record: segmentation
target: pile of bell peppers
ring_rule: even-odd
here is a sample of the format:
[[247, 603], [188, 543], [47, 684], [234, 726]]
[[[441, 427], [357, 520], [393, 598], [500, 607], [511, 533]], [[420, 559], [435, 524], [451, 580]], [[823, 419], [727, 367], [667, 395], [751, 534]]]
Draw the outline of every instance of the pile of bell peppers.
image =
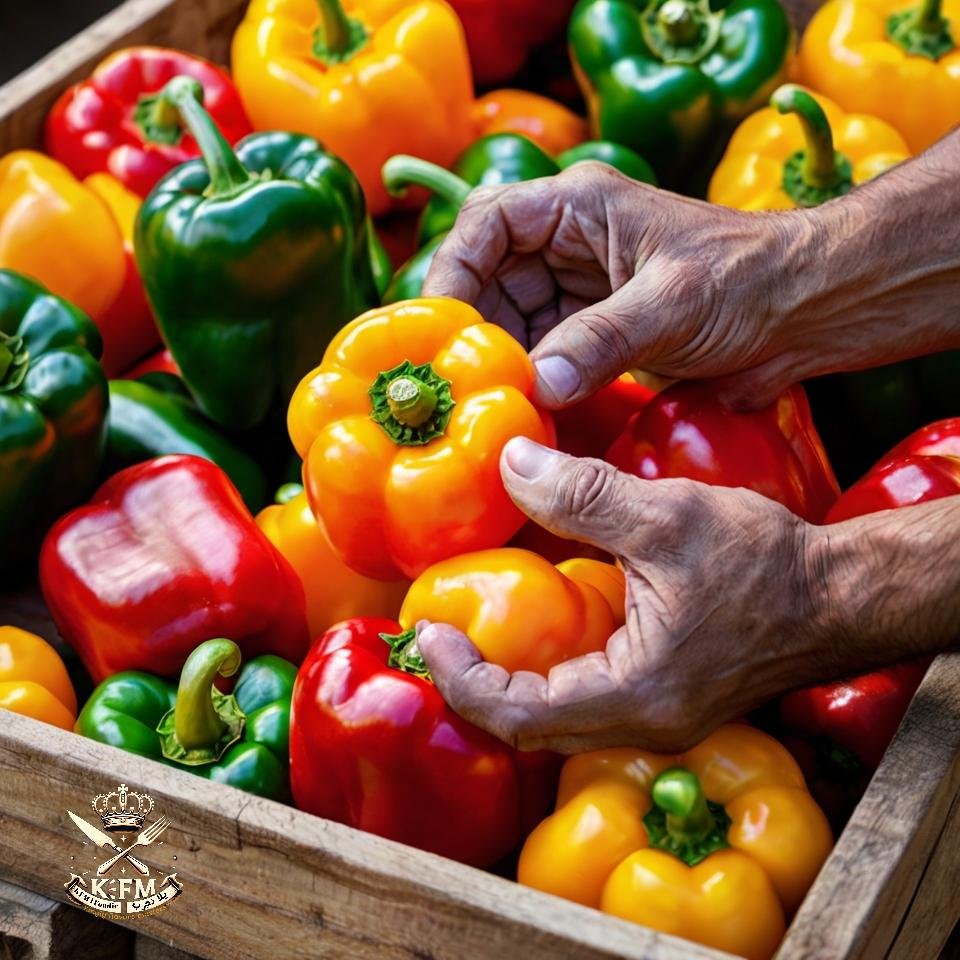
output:
[[[654, 384], [633, 370], [571, 409], [549, 413], [535, 403], [533, 368], [525, 348], [466, 304], [420, 297], [431, 262], [474, 188], [557, 176], [580, 162], [604, 162], [631, 179], [751, 212], [814, 206], [845, 194], [918, 152], [960, 120], [952, 1], [828, 0], [798, 42], [778, 0], [250, 0], [224, 66], [183, 51], [149, 46], [116, 50], [58, 98], [46, 118], [42, 148], [0, 155], [0, 564], [20, 582], [38, 578], [58, 633], [74, 658], [17, 625], [0, 625], [0, 708], [478, 867], [514, 871], [521, 882], [673, 934], [759, 960], [770, 958], [841, 826], [878, 764], [929, 664], [918, 661], [788, 694], [745, 723], [728, 724], [683, 755], [665, 757], [626, 747], [567, 758], [515, 750], [453, 713], [433, 683], [416, 641], [423, 622], [447, 622], [467, 634], [488, 662], [545, 675], [560, 662], [599, 652], [625, 621], [624, 575], [610, 556], [539, 529], [507, 497], [498, 466], [505, 442], [519, 435], [651, 480], [673, 476], [760, 492], [812, 523], [835, 523], [960, 492], [960, 361], [951, 353], [829, 379], [788, 389], [764, 411], [729, 411], [703, 383]], [[563, 104], [543, 92], [566, 88]]]

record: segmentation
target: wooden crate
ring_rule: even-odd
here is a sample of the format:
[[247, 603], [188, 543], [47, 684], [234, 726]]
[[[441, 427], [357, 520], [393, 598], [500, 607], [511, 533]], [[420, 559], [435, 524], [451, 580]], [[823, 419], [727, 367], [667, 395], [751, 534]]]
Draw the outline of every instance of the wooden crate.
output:
[[[120, 781], [148, 791], [174, 825], [166, 832], [166, 857], [174, 853], [186, 893], [169, 910], [126, 922], [151, 937], [203, 957], [233, 960], [276, 958], [470, 958], [688, 960], [722, 960], [726, 955], [638, 927], [485, 873], [237, 791], [0, 710], [0, 878], [62, 900], [68, 860], [77, 847], [76, 833], [64, 811]], [[960, 653], [936, 659], [869, 788], [794, 921], [778, 955], [781, 960], [935, 960], [960, 914]], [[0, 89], [0, 152], [39, 145], [44, 116], [61, 89], [84, 76], [107, 52], [132, 43], [174, 45], [226, 63], [230, 35], [242, 12], [243, 0], [131, 0]], [[0, 596], [0, 623], [16, 623], [59, 641], [41, 602], [30, 592]]]

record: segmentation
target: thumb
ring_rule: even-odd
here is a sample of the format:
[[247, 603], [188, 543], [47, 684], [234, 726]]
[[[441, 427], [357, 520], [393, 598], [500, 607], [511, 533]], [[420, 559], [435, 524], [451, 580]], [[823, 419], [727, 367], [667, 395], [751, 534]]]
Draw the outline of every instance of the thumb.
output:
[[651, 483], [620, 472], [611, 465], [601, 460], [572, 457], [518, 436], [506, 443], [501, 458], [501, 473], [507, 492], [520, 509], [539, 524], [559, 536], [588, 543], [618, 555], [628, 555], [637, 541], [638, 527], [644, 525], [643, 515], [648, 512]]

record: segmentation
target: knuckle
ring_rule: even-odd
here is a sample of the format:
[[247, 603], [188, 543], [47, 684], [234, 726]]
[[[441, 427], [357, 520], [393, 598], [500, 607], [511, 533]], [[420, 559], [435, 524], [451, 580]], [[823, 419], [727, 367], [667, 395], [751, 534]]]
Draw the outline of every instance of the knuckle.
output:
[[597, 511], [606, 501], [614, 474], [612, 468], [597, 461], [583, 461], [577, 463], [563, 481], [558, 485], [556, 495], [559, 507], [570, 514], [587, 514]]
[[619, 317], [590, 313], [586, 313], [580, 319], [579, 332], [586, 348], [592, 356], [602, 361], [605, 367], [615, 368], [621, 372], [631, 366], [633, 346], [626, 331], [628, 327], [620, 322]]

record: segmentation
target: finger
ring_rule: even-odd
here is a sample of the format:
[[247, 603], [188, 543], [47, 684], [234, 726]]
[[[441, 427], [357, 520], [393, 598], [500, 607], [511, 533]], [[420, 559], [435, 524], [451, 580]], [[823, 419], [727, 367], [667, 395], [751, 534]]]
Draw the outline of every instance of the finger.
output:
[[796, 368], [787, 358], [780, 356], [747, 370], [727, 376], [713, 378], [708, 381], [720, 402], [733, 409], [747, 411], [760, 409], [772, 403], [790, 386], [805, 378], [807, 372]]
[[[573, 457], [548, 448], [522, 437], [516, 437], [507, 442], [501, 456], [501, 474], [508, 494], [521, 510], [539, 524], [559, 536], [584, 542], [621, 556], [633, 554], [638, 549], [640, 532], [663, 514], [659, 508], [654, 511], [651, 499], [652, 483], [620, 472], [604, 461]], [[658, 481], [658, 497], [669, 495], [667, 481]]]

